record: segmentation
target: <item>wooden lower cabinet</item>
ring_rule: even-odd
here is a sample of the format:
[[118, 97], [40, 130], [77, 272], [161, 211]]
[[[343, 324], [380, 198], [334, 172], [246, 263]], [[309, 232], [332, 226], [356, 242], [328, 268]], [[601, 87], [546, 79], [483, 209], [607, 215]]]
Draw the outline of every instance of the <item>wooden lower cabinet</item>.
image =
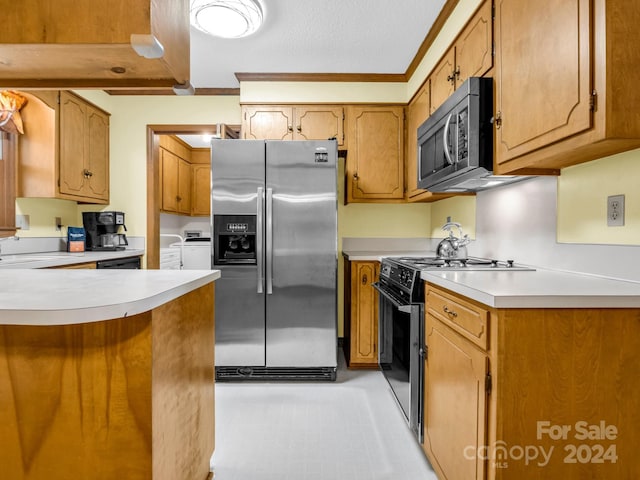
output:
[[555, 308], [551, 309], [495, 309], [427, 283], [425, 306], [425, 339], [428, 350], [425, 368], [424, 450], [440, 480], [488, 479], [493, 480], [526, 480], [563, 479], [620, 480], [640, 477], [640, 457], [636, 454], [640, 440], [640, 340], [640, 309]]
[[[466, 480], [485, 478], [485, 462], [476, 455], [465, 455], [469, 452], [477, 452], [480, 446], [486, 445], [488, 356], [485, 351], [454, 330], [447, 319], [442, 319], [442, 315], [455, 319], [460, 318], [466, 313], [465, 323], [474, 323], [474, 310], [430, 291], [426, 302], [425, 331], [425, 342], [428, 348], [425, 364], [424, 401], [424, 440], [423, 447], [433, 466], [442, 478]], [[443, 309], [434, 310], [441, 303], [432, 300], [435, 295], [440, 300], [444, 299], [447, 310], [454, 313], [448, 316]]]
[[215, 414], [214, 385], [214, 286], [210, 283], [144, 313], [90, 323], [40, 326], [22, 325], [0, 325], [0, 462], [3, 479], [19, 480], [116, 479], [139, 480], [205, 480], [210, 474], [210, 459], [214, 449]]
[[378, 292], [370, 285], [377, 280], [379, 275], [379, 261], [345, 261], [344, 293], [344, 342], [343, 347], [348, 367], [353, 368], [378, 368]]
[[86, 263], [82, 263], [66, 265], [60, 266], [50, 267], [48, 268], [61, 269], [96, 269], [97, 267], [96, 262], [84, 262]]

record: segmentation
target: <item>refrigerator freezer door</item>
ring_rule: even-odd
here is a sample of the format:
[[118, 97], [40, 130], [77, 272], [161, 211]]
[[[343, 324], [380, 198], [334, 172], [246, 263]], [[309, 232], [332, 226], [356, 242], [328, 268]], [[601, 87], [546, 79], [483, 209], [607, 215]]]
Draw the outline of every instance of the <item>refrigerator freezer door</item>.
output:
[[272, 190], [272, 218], [265, 221], [272, 222], [272, 238], [265, 243], [272, 247], [266, 251], [266, 259], [273, 261], [267, 275], [271, 274], [272, 294], [266, 296], [267, 309], [266, 354], [266, 367], [332, 367], [337, 365], [337, 310], [336, 297], [337, 263], [337, 174], [336, 170], [337, 146], [335, 141], [301, 142], [284, 142], [266, 141], [266, 188]]
[[256, 265], [252, 266], [229, 266], [213, 267], [221, 270], [221, 277], [216, 281], [215, 290], [215, 366], [265, 366], [265, 320], [264, 295], [256, 293]]
[[[257, 265], [214, 265], [213, 268], [221, 270], [221, 278], [216, 281], [215, 322], [215, 354], [216, 366], [265, 366], [265, 304], [264, 294], [260, 292], [261, 274], [257, 268], [262, 266], [259, 261]], [[264, 172], [265, 146], [263, 141], [212, 140], [212, 215], [255, 215], [259, 218], [258, 205], [264, 203], [258, 200], [259, 189], [264, 189]]]

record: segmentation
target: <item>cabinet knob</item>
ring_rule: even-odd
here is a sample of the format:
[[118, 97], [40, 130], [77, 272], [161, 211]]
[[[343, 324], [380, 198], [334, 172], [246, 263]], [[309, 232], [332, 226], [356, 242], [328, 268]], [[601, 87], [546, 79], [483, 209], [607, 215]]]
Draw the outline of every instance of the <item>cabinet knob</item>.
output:
[[297, 131], [300, 132], [302, 131], [302, 129], [301, 125], [298, 125], [297, 127]]
[[458, 66], [451, 74], [447, 76], [447, 80], [451, 83], [453, 84], [455, 82], [456, 78], [459, 78], [460, 76], [460, 67]]
[[84, 169], [83, 172], [84, 177], [86, 178], [90, 178], [93, 174], [92, 172], [86, 169]]
[[293, 127], [292, 125], [288, 125], [288, 131], [291, 132], [293, 131]]
[[179, 196], [176, 196], [176, 199], [178, 202], [182, 200], [183, 199]]
[[353, 175], [353, 178], [356, 180], [358, 180], [359, 176], [358, 178], [358, 174], [356, 171]]
[[362, 280], [362, 285], [366, 285], [368, 281], [367, 275], [365, 275], [367, 274], [363, 275]]

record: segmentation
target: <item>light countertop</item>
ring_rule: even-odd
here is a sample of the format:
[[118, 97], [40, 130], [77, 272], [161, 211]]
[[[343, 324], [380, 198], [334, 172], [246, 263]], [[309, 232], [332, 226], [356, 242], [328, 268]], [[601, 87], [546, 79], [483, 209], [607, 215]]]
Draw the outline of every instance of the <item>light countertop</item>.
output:
[[0, 325], [58, 325], [94, 322], [133, 315], [148, 311], [220, 278], [220, 270], [131, 270], [107, 269], [103, 270], [27, 269], [0, 270]]
[[398, 251], [386, 250], [343, 250], [342, 253], [345, 258], [350, 261], [379, 261], [384, 257], [401, 257], [408, 256], [412, 257], [431, 256], [431, 257], [435, 256], [435, 252], [426, 250], [415, 250], [417, 251], [409, 250], [406, 251], [402, 250]]
[[640, 308], [640, 283], [582, 274], [539, 269], [535, 271], [473, 271], [469, 272], [453, 271], [446, 272], [422, 271], [421, 278], [427, 282], [442, 287], [491, 307], [500, 308]]
[[145, 254], [144, 249], [127, 249], [116, 251], [96, 251], [74, 252], [66, 252], [56, 251], [50, 252], [30, 253], [7, 255], [0, 255], [0, 270], [15, 269], [22, 269], [26, 268], [33, 269], [56, 267], [75, 264], [93, 262], [123, 258], [141, 256]]

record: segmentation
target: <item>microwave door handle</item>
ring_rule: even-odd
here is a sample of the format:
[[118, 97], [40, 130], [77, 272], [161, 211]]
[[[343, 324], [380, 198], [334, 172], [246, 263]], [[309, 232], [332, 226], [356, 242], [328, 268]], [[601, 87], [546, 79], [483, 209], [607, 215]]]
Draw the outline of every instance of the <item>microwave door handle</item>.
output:
[[451, 152], [450, 154], [448, 139], [449, 135], [450, 121], [453, 115], [451, 112], [447, 118], [443, 134], [443, 143], [445, 156], [447, 161], [449, 165], [453, 165], [453, 161], [451, 157]]
[[264, 215], [263, 203], [264, 195], [264, 189], [260, 186], [257, 190], [257, 208], [256, 231], [256, 250], [257, 272], [257, 294], [263, 294], [264, 272], [263, 241]]

